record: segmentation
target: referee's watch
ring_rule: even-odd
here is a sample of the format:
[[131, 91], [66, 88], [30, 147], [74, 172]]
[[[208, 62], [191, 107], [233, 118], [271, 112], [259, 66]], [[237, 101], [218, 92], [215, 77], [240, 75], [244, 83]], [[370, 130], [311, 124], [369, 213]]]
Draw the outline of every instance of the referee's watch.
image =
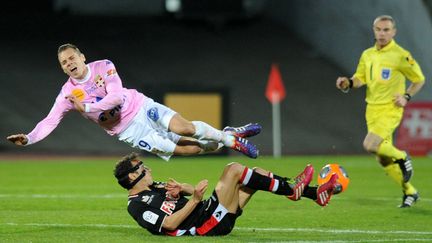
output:
[[411, 95], [409, 93], [405, 93], [404, 95], [404, 99], [405, 98], [407, 102], [411, 100]]

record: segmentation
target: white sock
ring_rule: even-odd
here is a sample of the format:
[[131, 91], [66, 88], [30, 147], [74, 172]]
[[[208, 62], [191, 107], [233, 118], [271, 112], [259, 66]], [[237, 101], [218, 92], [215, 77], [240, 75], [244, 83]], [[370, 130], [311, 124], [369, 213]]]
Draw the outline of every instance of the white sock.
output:
[[199, 140], [209, 140], [220, 143], [219, 142], [223, 143], [224, 146], [228, 147], [232, 147], [234, 144], [234, 136], [226, 134], [224, 132], [214, 128], [206, 123], [201, 121], [192, 121], [195, 127], [195, 133], [193, 137]]
[[217, 151], [218, 150], [224, 146], [222, 143], [217, 142], [209, 140], [197, 140], [200, 146], [203, 150], [201, 153], [205, 153]]

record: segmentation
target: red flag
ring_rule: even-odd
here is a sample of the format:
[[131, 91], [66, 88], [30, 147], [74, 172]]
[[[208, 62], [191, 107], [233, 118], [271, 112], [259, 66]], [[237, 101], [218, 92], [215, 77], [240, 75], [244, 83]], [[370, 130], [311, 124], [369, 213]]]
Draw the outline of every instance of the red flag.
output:
[[286, 95], [285, 90], [285, 89], [281, 76], [278, 66], [276, 64], [272, 64], [271, 71], [269, 77], [265, 94], [267, 99], [273, 104], [278, 103], [284, 99]]

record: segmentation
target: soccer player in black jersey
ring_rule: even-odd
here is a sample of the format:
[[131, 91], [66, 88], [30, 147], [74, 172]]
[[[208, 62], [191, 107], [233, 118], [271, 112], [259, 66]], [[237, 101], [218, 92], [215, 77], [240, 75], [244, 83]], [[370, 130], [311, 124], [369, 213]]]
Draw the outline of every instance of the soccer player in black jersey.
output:
[[[309, 186], [314, 170], [310, 164], [299, 175], [292, 179], [282, 177], [260, 168], [251, 169], [236, 162], [229, 163], [225, 168], [210, 198], [203, 200], [203, 196], [208, 186], [208, 180], [202, 180], [195, 186], [185, 183], [180, 183], [172, 179], [165, 183], [153, 181], [152, 170], [144, 165], [136, 153], [131, 153], [118, 162], [113, 173], [121, 186], [129, 190], [128, 212], [139, 224], [153, 234], [177, 236], [190, 235], [212, 236], [229, 234], [234, 227], [236, 219], [241, 215], [244, 208], [254, 193], [258, 190], [266, 191], [285, 196], [290, 199], [296, 201], [303, 196], [311, 199], [321, 206], [326, 206], [331, 198], [338, 176], [334, 173], [329, 181], [317, 187]], [[186, 196], [190, 196], [189, 200]]]

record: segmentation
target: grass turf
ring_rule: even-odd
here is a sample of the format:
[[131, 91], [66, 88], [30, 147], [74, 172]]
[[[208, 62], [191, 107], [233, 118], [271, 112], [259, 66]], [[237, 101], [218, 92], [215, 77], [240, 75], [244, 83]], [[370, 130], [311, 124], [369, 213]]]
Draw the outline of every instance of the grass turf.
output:
[[152, 168], [155, 180], [165, 180], [172, 177], [179, 181], [194, 184], [203, 179], [209, 179], [209, 188], [205, 196], [210, 195], [225, 165], [231, 161], [240, 162], [250, 167], [257, 166], [270, 170], [281, 176], [294, 176], [308, 163], [312, 163], [316, 170], [314, 184], [319, 169], [327, 163], [336, 162], [344, 166], [350, 175], [351, 181], [347, 191], [333, 197], [329, 206], [322, 208], [307, 198], [294, 202], [282, 197], [265, 192], [256, 193], [237, 222], [236, 227], [230, 235], [222, 237], [181, 237], [153, 236], [143, 229], [138, 227], [126, 210], [126, 193], [116, 182], [112, 174], [113, 166], [119, 158], [83, 159], [60, 158], [41, 161], [36, 159], [15, 161], [8, 159], [0, 160], [0, 242], [132, 242], [136, 240], [146, 242], [263, 242], [297, 241], [358, 242], [391, 242], [432, 241], [432, 185], [429, 177], [432, 167], [429, 158], [414, 158], [415, 173], [412, 182], [420, 190], [421, 199], [414, 207], [406, 209], [397, 208], [402, 196], [400, 188], [386, 176], [372, 156], [292, 156], [279, 159], [265, 157], [253, 161], [244, 157], [208, 157], [174, 158], [168, 163], [156, 158], [149, 159], [144, 162]]

